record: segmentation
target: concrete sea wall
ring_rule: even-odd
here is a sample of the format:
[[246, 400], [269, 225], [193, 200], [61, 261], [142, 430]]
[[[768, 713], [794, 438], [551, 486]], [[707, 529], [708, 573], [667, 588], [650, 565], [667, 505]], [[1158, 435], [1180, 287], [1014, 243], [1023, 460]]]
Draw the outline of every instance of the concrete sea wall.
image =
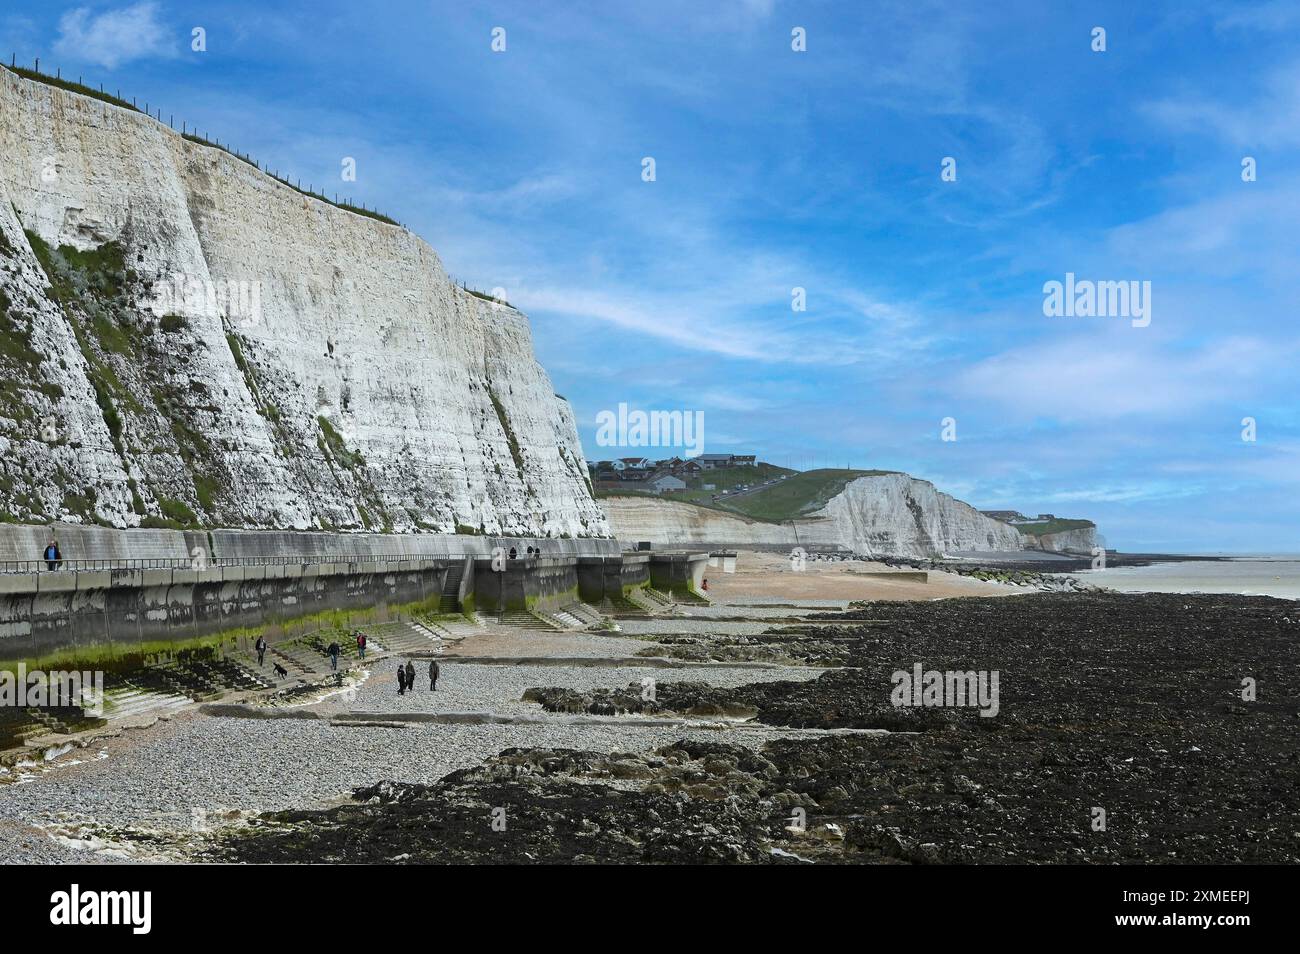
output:
[[427, 560], [222, 567], [203, 569], [125, 569], [0, 575], [0, 662], [50, 655], [83, 659], [127, 657], [157, 645], [180, 646], [244, 629], [256, 630], [334, 610], [371, 612], [382, 616], [389, 605], [428, 605], [435, 609], [451, 565], [448, 561]]

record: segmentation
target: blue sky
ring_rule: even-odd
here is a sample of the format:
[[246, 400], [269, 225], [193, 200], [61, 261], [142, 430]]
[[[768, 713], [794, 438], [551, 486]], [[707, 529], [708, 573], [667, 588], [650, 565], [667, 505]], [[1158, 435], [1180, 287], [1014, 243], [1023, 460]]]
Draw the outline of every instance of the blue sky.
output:
[[[0, 6], [0, 51], [134, 95], [307, 183], [328, 184], [405, 222], [436, 247], [451, 274], [483, 289], [499, 287], [532, 318], [538, 355], [577, 413], [588, 458], [638, 453], [595, 446], [595, 415], [624, 401], [635, 408], [703, 410], [706, 452], [750, 452], [780, 464], [903, 469], [979, 506], [1095, 518], [1109, 544], [1127, 550], [1300, 551], [1300, 315], [1300, 162], [1300, 3], [847, 3], [752, 0], [560, 3], [348, 2], [17, 2]], [[1043, 285], [1070, 272], [1082, 279], [1151, 281], [1151, 322], [1043, 315]], [[357, 158], [357, 183], [339, 183], [341, 157]], [[940, 181], [942, 158], [956, 159], [957, 181]], [[1257, 160], [1257, 182], [1241, 181], [1244, 156]], [[193, 27], [206, 29], [207, 52], [191, 51]], [[791, 50], [792, 28], [806, 29], [807, 52]], [[793, 287], [806, 288], [807, 311], [791, 310]], [[1257, 441], [1240, 439], [1245, 416], [1257, 419]], [[957, 441], [940, 440], [943, 418], [955, 418]], [[656, 181], [641, 180], [644, 156], [656, 160]], [[496, 26], [506, 29], [505, 52], [490, 49]], [[1106, 51], [1092, 50], [1096, 26], [1106, 29]]]

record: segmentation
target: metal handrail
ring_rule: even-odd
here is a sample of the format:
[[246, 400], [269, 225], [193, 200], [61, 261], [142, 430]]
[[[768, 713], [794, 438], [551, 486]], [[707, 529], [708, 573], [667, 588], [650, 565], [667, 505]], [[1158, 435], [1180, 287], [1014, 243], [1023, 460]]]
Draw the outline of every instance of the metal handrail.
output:
[[[335, 557], [316, 555], [294, 555], [243, 557], [174, 557], [140, 558], [62, 559], [50, 562], [43, 558], [24, 560], [0, 560], [0, 575], [9, 574], [118, 570], [166, 569], [200, 570], [227, 567], [346, 564], [371, 563], [408, 563], [430, 561], [462, 562], [467, 559], [487, 560], [491, 558], [491, 553], [460, 553], [455, 554], [401, 555], [342, 555]], [[514, 562], [527, 562], [538, 557], [517, 552]]]
[[62, 559], [51, 561], [41, 559], [0, 561], [0, 574], [47, 572], [52, 568], [60, 572], [154, 569], [190, 569], [195, 570], [227, 567], [342, 564], [363, 563], [403, 563], [433, 560], [462, 561], [475, 554], [431, 554], [422, 556], [402, 555], [343, 555], [336, 557], [325, 557], [318, 555], [302, 555], [239, 557], [190, 557]]

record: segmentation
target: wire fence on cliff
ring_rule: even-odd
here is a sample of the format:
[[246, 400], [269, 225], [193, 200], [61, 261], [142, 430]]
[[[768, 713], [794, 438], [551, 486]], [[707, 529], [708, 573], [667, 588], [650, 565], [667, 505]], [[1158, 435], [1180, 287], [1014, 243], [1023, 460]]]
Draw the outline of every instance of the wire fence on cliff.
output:
[[[340, 199], [336, 192], [332, 198], [314, 189], [312, 183], [303, 188], [300, 178], [292, 181], [277, 170], [261, 165], [260, 161], [217, 139], [213, 139], [188, 126], [188, 122], [183, 119], [180, 131], [175, 129], [175, 115], [170, 113], [164, 124], [160, 107], [154, 109], [148, 101], [142, 107], [134, 96], [129, 101], [122, 96], [120, 88], [110, 94], [100, 82], [98, 88], [85, 84], [81, 75], [74, 81], [61, 77], [61, 68], [56, 68], [56, 74], [42, 73], [39, 69], [39, 58], [35, 58], [32, 69], [16, 65], [16, 54], [11, 53], [11, 62], [7, 68], [0, 62], [0, 69], [6, 69], [18, 76], [98, 100], [117, 107], [141, 113], [177, 132], [187, 141], [218, 149], [235, 158], [240, 160], [295, 191], [338, 208], [406, 229], [406, 225], [362, 203], [358, 204], [347, 198]], [[453, 279], [453, 283], [471, 295], [487, 302], [512, 307], [504, 298], [477, 289], [462, 280]]]
[[362, 203], [358, 204], [346, 198], [340, 199], [337, 193], [331, 198], [322, 192], [316, 191], [311, 183], [304, 189], [300, 178], [292, 181], [278, 171], [261, 165], [259, 161], [225, 143], [202, 134], [196, 129], [191, 130], [184, 119], [180, 130], [175, 129], [174, 114], [170, 114], [164, 123], [160, 107], [155, 109], [146, 101], [142, 108], [135, 96], [128, 100], [122, 96], [120, 88], [109, 94], [101, 84], [97, 88], [85, 84], [80, 75], [76, 82], [61, 77], [61, 69], [57, 68], [55, 74], [41, 73], [38, 57], [31, 68], [16, 65], [16, 54], [11, 54], [11, 64], [7, 67], [0, 66], [21, 77], [92, 98], [117, 107], [141, 113], [179, 133], [188, 141], [218, 149], [250, 165], [284, 185], [302, 194], [341, 209], [404, 228], [402, 223]]

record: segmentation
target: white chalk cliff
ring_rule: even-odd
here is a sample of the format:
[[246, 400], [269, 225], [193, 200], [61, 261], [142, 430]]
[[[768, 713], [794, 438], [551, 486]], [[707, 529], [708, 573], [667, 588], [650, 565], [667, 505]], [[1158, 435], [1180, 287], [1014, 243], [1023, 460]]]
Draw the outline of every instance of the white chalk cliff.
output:
[[841, 493], [830, 499], [821, 514], [835, 525], [844, 538], [853, 541], [854, 550], [871, 555], [932, 556], [961, 551], [1019, 550], [1026, 546], [1022, 535], [1011, 526], [983, 515], [970, 505], [936, 489], [932, 483], [902, 473], [860, 478], [849, 483]]
[[[606, 537], [610, 526], [592, 497], [572, 412], [534, 357], [528, 320], [514, 309], [472, 295], [452, 284], [433, 249], [409, 231], [303, 195], [220, 149], [187, 140], [146, 115], [0, 71], [0, 519], [35, 522], [59, 518], [127, 527], [166, 521], [252, 528], [314, 528]], [[188, 293], [160, 300], [158, 287], [175, 288], [178, 275]], [[194, 294], [209, 285], [230, 295]]]
[[971, 506], [936, 489], [932, 483], [903, 474], [856, 477], [819, 510], [783, 524], [757, 521], [709, 508], [647, 496], [610, 497], [601, 501], [618, 537], [624, 541], [648, 541], [660, 544], [746, 545], [755, 544], [841, 546], [863, 555], [930, 558], [962, 551], [1016, 551], [1031, 548], [1089, 551], [1096, 542], [1092, 531], [1072, 531], [1068, 540], [1055, 540], [1063, 534], [1029, 539], [1009, 524], [987, 517]]

